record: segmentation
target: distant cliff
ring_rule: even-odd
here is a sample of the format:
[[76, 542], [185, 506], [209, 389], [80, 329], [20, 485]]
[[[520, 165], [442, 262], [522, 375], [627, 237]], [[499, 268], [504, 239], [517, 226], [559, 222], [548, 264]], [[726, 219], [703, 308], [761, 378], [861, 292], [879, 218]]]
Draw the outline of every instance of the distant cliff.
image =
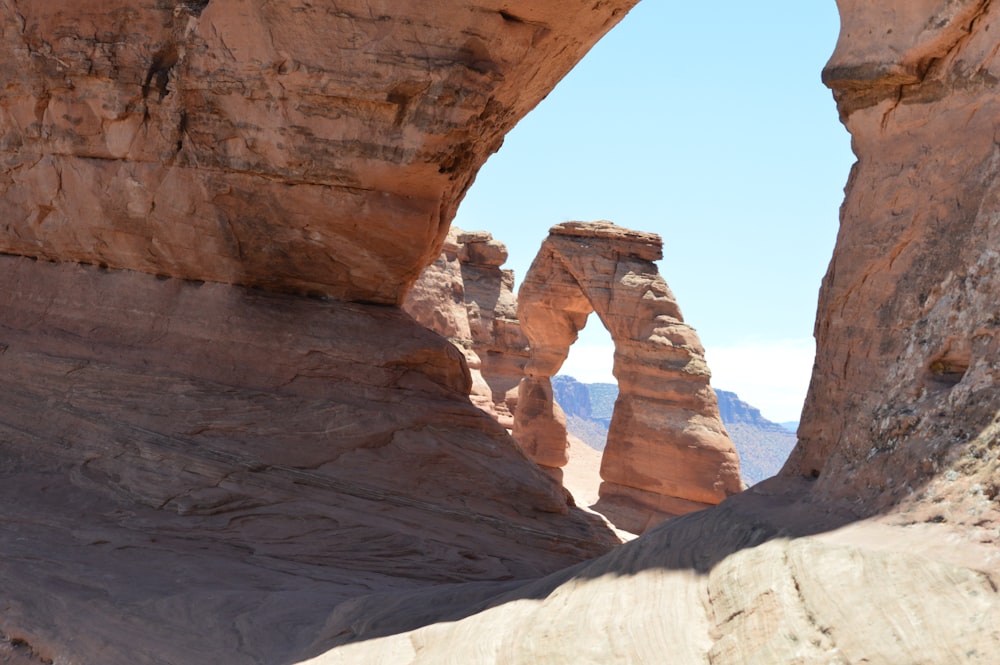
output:
[[716, 389], [721, 416], [724, 423], [739, 452], [741, 460], [741, 472], [745, 481], [751, 485], [772, 476], [776, 475], [794, 447], [797, 439], [796, 435], [781, 424], [775, 423], [763, 417], [758, 409], [744, 402], [733, 392]]
[[[765, 419], [758, 409], [742, 401], [734, 392], [715, 389], [722, 420], [740, 455], [742, 477], [747, 484], [751, 485], [777, 474], [796, 442], [796, 435], [781, 425]], [[618, 389], [614, 384], [604, 383], [585, 384], [569, 376], [560, 375], [553, 378], [552, 383], [556, 400], [566, 414], [567, 428], [572, 434], [597, 450], [603, 450]]]

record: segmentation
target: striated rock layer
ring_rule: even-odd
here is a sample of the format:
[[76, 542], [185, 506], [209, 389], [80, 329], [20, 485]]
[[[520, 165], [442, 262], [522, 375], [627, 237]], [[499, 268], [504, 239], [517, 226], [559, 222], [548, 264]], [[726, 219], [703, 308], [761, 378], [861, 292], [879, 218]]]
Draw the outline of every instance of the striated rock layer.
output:
[[662, 258], [662, 242], [658, 236], [624, 229], [607, 222], [570, 222], [553, 226], [518, 293], [518, 313], [531, 348], [515, 416], [515, 437], [540, 465], [557, 468], [567, 464], [565, 417], [553, 398], [551, 379], [558, 371], [589, 314], [596, 313], [615, 341], [614, 373], [620, 385], [602, 463], [601, 510], [619, 527], [638, 533], [668, 516], [703, 509], [741, 490], [738, 455], [721, 422], [703, 351], [695, 331], [685, 324], [674, 297], [652, 261]]
[[1000, 8], [984, 1], [873, 4], [841, 0], [844, 29], [823, 78], [833, 90], [858, 159], [849, 178], [836, 249], [821, 290], [816, 328], [817, 361], [799, 432], [800, 440], [783, 473], [818, 477], [817, 490], [826, 497], [851, 497], [868, 513], [902, 505], [930, 510], [929, 518], [996, 525], [1000, 492], [1000, 327], [997, 305], [1000, 298], [1000, 149], [995, 139], [1000, 129], [998, 35], [1000, 31]]
[[0, 531], [1, 641], [24, 643], [55, 663], [289, 663], [310, 655], [336, 605], [361, 595], [450, 583], [535, 578], [605, 551], [618, 541], [595, 519], [568, 507], [564, 491], [525, 457], [503, 428], [468, 402], [469, 376], [456, 349], [396, 308], [325, 301], [90, 267], [0, 256], [0, 492], [5, 508]]
[[134, 2], [126, 0], [0, 0], [0, 63], [5, 85], [0, 104], [0, 251], [62, 261], [79, 261], [158, 274], [332, 295], [342, 299], [398, 304], [420, 272], [439, 252], [456, 207], [485, 159], [499, 148], [504, 135], [637, 0], [472, 3], [465, 0], [439, 0], [432, 5], [344, 0], [334, 3], [221, 0]]
[[471, 397], [474, 403], [495, 418], [508, 429], [513, 428], [513, 413], [517, 390], [528, 357], [527, 344], [518, 320], [516, 298], [513, 292], [514, 276], [512, 271], [500, 269], [507, 258], [506, 247], [486, 232], [466, 232], [452, 227], [438, 260], [425, 269], [404, 302], [403, 308], [424, 326], [444, 336], [463, 352], [473, 379]]
[[[370, 606], [354, 606], [363, 615], [380, 617], [359, 640], [306, 662], [311, 665], [475, 663], [481, 665], [588, 662], [605, 664], [772, 665], [779, 663], [927, 663], [993, 664], [1000, 649], [1000, 605], [996, 588], [1000, 559], [992, 547], [972, 542], [941, 523], [900, 527], [878, 522], [843, 525], [853, 517], [841, 507], [802, 502], [809, 489], [805, 480], [772, 479], [711, 509], [673, 519], [600, 558], [513, 589], [497, 585], [370, 599]], [[431, 624], [413, 631], [404, 626], [405, 617], [430, 605], [436, 606]], [[345, 614], [334, 625], [358, 625], [358, 617]], [[979, 569], [992, 558], [988, 573]]]

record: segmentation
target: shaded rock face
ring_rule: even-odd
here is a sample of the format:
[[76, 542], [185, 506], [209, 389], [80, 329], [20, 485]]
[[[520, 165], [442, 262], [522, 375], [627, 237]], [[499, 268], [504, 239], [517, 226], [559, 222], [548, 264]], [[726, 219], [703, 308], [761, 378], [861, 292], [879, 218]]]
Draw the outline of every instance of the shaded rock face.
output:
[[567, 506], [564, 491], [526, 457], [504, 429], [467, 401], [470, 380], [458, 350], [396, 308], [329, 301], [15, 257], [0, 257], [0, 498], [5, 506], [0, 542], [4, 602], [0, 640], [23, 642], [50, 662], [297, 663], [325, 639], [327, 618], [341, 602], [376, 591], [411, 590], [437, 584], [538, 577], [608, 550], [617, 540], [591, 517]]
[[403, 304], [403, 308], [421, 324], [445, 337], [463, 352], [472, 376], [471, 400], [508, 429], [512, 429], [517, 387], [523, 375], [523, 369], [528, 357], [527, 342], [518, 322], [513, 271], [500, 269], [507, 258], [506, 247], [486, 232], [467, 232], [452, 227], [439, 259], [426, 268]]
[[817, 490], [825, 497], [853, 497], [870, 512], [901, 503], [934, 503], [941, 519], [996, 521], [1000, 456], [997, 436], [1000, 412], [1000, 252], [1000, 150], [996, 142], [1000, 104], [995, 85], [1000, 78], [996, 44], [1000, 26], [998, 7], [988, 2], [867, 3], [845, 0], [839, 2], [844, 25], [838, 46], [823, 75], [833, 90], [858, 159], [849, 179], [835, 252], [821, 290], [815, 333], [818, 345], [816, 365], [799, 432], [800, 441], [783, 472], [818, 477]]
[[569, 222], [552, 228], [518, 293], [519, 316], [531, 350], [515, 416], [515, 438], [541, 466], [557, 468], [566, 464], [565, 416], [553, 399], [551, 377], [557, 373], [590, 312], [595, 312], [609, 331], [616, 347], [614, 369], [620, 388], [602, 464], [601, 510], [622, 528], [638, 533], [666, 516], [699, 510], [741, 490], [738, 456], [721, 422], [702, 348], [694, 330], [685, 324], [674, 297], [652, 262], [662, 257], [662, 241], [655, 235], [626, 230], [607, 222]]
[[480, 165], [500, 146], [503, 136], [633, 4], [636, 0], [488, 3], [443, 0], [432, 7], [395, 3], [392, 8], [357, 0], [327, 5], [301, 1], [269, 3], [240, 0], [134, 2], [122, 0], [5, 0], [0, 3], [0, 67], [6, 76], [0, 111], [0, 219], [0, 252], [64, 261], [78, 261], [165, 275], [331, 295], [341, 299], [397, 304], [424, 267], [438, 254], [454, 212]]
[[[806, 480], [772, 479], [712, 509], [675, 518], [598, 559], [520, 587], [470, 590], [464, 602], [476, 612], [454, 613], [455, 594], [404, 598], [384, 613], [368, 637], [308, 661], [308, 665], [364, 665], [385, 658], [402, 665], [451, 661], [493, 665], [548, 663], [662, 663], [667, 649], [670, 662], [698, 665], [773, 665], [777, 663], [945, 663], [992, 664], [1000, 647], [1000, 605], [993, 576], [969, 565], [969, 558], [983, 560], [992, 548], [977, 543], [947, 544], [935, 553], [928, 545], [952, 536], [946, 524], [928, 524], [908, 529], [861, 523], [836, 530], [845, 516], [830, 505], [810, 506], [800, 503]], [[407, 632], [385, 628], [390, 623], [402, 627], [406, 614], [420, 611], [429, 604], [437, 607], [438, 624]], [[380, 599], [384, 608], [393, 599]]]
[[623, 14], [635, 0], [424, 4], [343, 2], [0, 0], [0, 284], [0, 490], [6, 528], [0, 529], [1, 659], [47, 662], [293, 663], [320, 652], [336, 608], [355, 598], [437, 585], [534, 578], [605, 552], [617, 541], [605, 525], [569, 506], [565, 491], [528, 459], [503, 428], [468, 402], [472, 379], [460, 353], [396, 307], [424, 267], [440, 252], [453, 213], [482, 163], [510, 130]]

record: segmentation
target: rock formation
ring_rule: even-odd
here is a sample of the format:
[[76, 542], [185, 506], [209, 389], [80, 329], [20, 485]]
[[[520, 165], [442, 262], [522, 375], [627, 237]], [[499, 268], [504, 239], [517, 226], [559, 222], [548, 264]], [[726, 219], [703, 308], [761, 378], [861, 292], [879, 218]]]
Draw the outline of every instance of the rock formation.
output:
[[637, 0], [475, 3], [453, 0], [388, 7], [361, 0], [316, 4], [300, 0], [264, 4], [250, 0], [168, 0], [137, 4], [129, 0], [3, 0], [0, 4], [0, 69], [5, 73], [0, 125], [4, 177], [0, 179], [0, 252], [61, 261], [78, 261], [157, 274], [335, 296], [341, 299], [398, 304], [421, 271], [439, 253], [455, 209], [485, 159], [499, 148], [504, 136]]
[[0, 494], [6, 507], [0, 532], [0, 577], [4, 587], [0, 640], [23, 641], [54, 662], [118, 663], [291, 662], [305, 657], [337, 604], [373, 591], [408, 590], [437, 584], [537, 577], [607, 550], [616, 540], [592, 519], [567, 506], [563, 490], [525, 458], [503, 428], [468, 402], [469, 378], [457, 350], [395, 308], [326, 301], [70, 264], [0, 256], [0, 441]]
[[[927, 545], [943, 535], [941, 525], [918, 525], [904, 531], [876, 523], [836, 529], [852, 517], [830, 506], [805, 508], [800, 498], [809, 491], [807, 480], [774, 478], [712, 509], [676, 518], [598, 559], [517, 588], [465, 589], [465, 612], [455, 612], [456, 589], [447, 594], [372, 599], [370, 607], [357, 607], [358, 615], [338, 617], [337, 627], [374, 613], [381, 619], [362, 639], [309, 661], [305, 665], [365, 665], [380, 656], [397, 665], [444, 662], [508, 665], [591, 662], [651, 665], [667, 661], [695, 665], [774, 665], [778, 663], [927, 663], [992, 664], [1000, 644], [1000, 609], [994, 584], [998, 570], [992, 546], [963, 542], [962, 549], [946, 543], [934, 550]], [[437, 601], [437, 617], [424, 628], [402, 632], [390, 624]], [[992, 576], [970, 567], [970, 561], [985, 562], [993, 555]]]
[[350, 0], [334, 3], [216, 0], [139, 3], [0, 0], [0, 65], [5, 75], [0, 113], [0, 489], [6, 506], [0, 531], [0, 659], [37, 663], [292, 663], [321, 652], [330, 615], [341, 604], [369, 593], [538, 577], [606, 551], [618, 541], [602, 523], [568, 505], [565, 492], [526, 457], [502, 428], [468, 402], [471, 379], [459, 352], [395, 307], [440, 249], [453, 212], [483, 162], [516, 123], [635, 1], [477, 4], [446, 0], [429, 7]]
[[614, 372], [620, 387], [602, 463], [601, 509], [619, 527], [638, 533], [667, 517], [711, 506], [741, 490], [738, 456], [719, 418], [715, 395], [709, 386], [709, 373], [696, 332], [684, 323], [679, 307], [653, 262], [662, 257], [662, 242], [658, 236], [627, 230], [607, 222], [570, 222], [553, 226], [518, 293], [518, 313], [531, 350], [515, 414], [515, 438], [542, 467], [559, 468], [567, 463], [565, 418], [553, 399], [551, 379], [558, 371], [589, 314], [596, 313], [615, 342]]
[[[753, 485], [777, 474], [787, 459], [797, 440], [795, 434], [784, 427], [763, 417], [758, 409], [742, 401], [735, 393], [715, 388], [721, 420], [739, 455], [741, 477], [746, 485]], [[617, 384], [581, 383], [572, 377], [560, 375], [552, 378], [554, 397], [564, 412], [568, 432], [598, 451], [602, 451], [606, 444], [613, 403], [617, 396]], [[610, 399], [610, 405], [603, 404]]]
[[1000, 151], [996, 143], [1000, 102], [995, 85], [1000, 73], [997, 49], [1000, 15], [996, 6], [984, 1], [873, 4], [847, 0], [839, 2], [844, 24], [839, 43], [822, 76], [834, 93], [858, 159], [850, 176], [835, 253], [822, 286], [816, 328], [817, 360], [796, 447], [783, 473], [817, 477], [817, 490], [823, 497], [849, 497], [870, 512], [886, 511], [892, 505], [924, 506], [938, 518], [994, 525], [1000, 493], [1000, 454], [997, 447], [1000, 408], [1000, 328], [997, 305], [1000, 294]]
[[[843, 36], [825, 73], [857, 151], [837, 246], [819, 301], [817, 362], [795, 452], [780, 476], [700, 512], [680, 516], [609, 552], [609, 533], [567, 505], [560, 488], [524, 458], [505, 431], [466, 399], [471, 382], [460, 353], [395, 307], [443, 243], [451, 214], [485, 156], [632, 2], [625, 0], [410, 5], [349, 0], [335, 2], [0, 0], [4, 92], [0, 101], [0, 483], [4, 528], [0, 529], [0, 658], [15, 663], [505, 663], [650, 662], [771, 664], [776, 662], [995, 663], [1000, 649], [998, 290], [998, 8], [987, 0], [841, 1]], [[567, 330], [583, 325], [582, 289], [613, 312], [610, 290], [556, 281], [572, 298]], [[661, 327], [690, 348], [676, 318]], [[628, 366], [618, 379], [653, 390]], [[551, 346], [535, 371], [561, 360]], [[624, 273], [620, 285], [644, 283]]]
[[404, 302], [403, 308], [424, 326], [441, 334], [463, 351], [472, 376], [472, 401], [510, 430], [513, 426], [513, 406], [516, 401], [516, 392], [527, 358], [527, 341], [521, 331], [513, 288], [513, 271], [500, 269], [507, 258], [506, 247], [486, 232], [466, 232], [452, 227], [438, 260], [425, 269]]

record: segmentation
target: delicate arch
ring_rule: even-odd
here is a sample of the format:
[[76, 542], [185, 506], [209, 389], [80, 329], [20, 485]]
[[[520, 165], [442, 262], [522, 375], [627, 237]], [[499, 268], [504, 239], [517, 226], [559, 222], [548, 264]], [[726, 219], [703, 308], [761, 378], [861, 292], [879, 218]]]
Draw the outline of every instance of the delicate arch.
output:
[[610, 333], [615, 345], [614, 373], [620, 385], [601, 468], [600, 508], [622, 527], [639, 533], [667, 516], [689, 512], [715, 504], [741, 489], [738, 455], [720, 419], [716, 397], [709, 385], [710, 375], [696, 331], [685, 324], [675, 298], [653, 262], [662, 257], [662, 241], [657, 235], [628, 230], [607, 222], [570, 222], [553, 226], [518, 293], [518, 316], [531, 348], [520, 389], [513, 434], [534, 460], [558, 477], [567, 461], [565, 419], [553, 399], [550, 379], [558, 371], [591, 312], [595, 312]]

